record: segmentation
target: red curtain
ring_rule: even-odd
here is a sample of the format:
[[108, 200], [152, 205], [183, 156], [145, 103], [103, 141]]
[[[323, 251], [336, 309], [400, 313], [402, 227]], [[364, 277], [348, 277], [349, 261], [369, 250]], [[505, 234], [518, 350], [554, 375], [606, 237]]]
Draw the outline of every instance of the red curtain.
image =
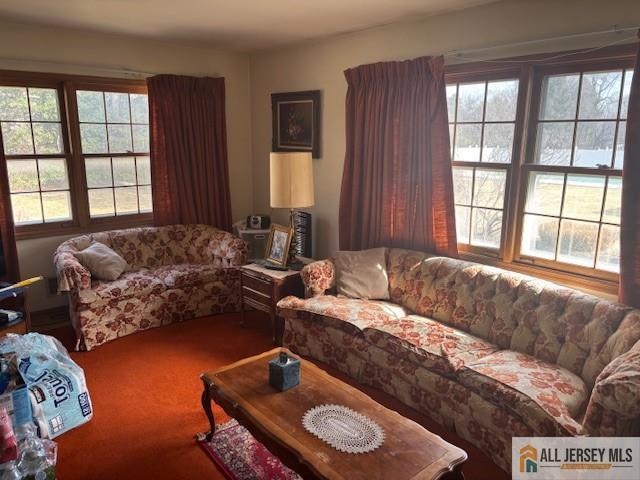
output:
[[4, 255], [4, 266], [5, 274], [0, 277], [1, 280], [13, 283], [20, 280], [19, 267], [11, 201], [9, 193], [9, 188], [7, 166], [1, 136], [0, 139], [0, 234], [2, 242], [2, 251]]
[[425, 251], [451, 256], [457, 256], [454, 202], [444, 72], [444, 61], [442, 57], [423, 57], [409, 61], [377, 63], [345, 70], [348, 87], [346, 102], [346, 150], [340, 202], [339, 223], [340, 249], [357, 250], [380, 246], [393, 246]]
[[224, 78], [199, 78], [170, 75], [159, 75], [147, 79], [149, 99], [152, 182], [154, 221], [156, 225], [196, 223], [209, 224], [229, 231], [232, 225], [227, 149], [225, 113], [225, 91]]
[[623, 171], [620, 247], [620, 279], [619, 300], [623, 303], [636, 307], [640, 307], [640, 43], [639, 45], [629, 99]]

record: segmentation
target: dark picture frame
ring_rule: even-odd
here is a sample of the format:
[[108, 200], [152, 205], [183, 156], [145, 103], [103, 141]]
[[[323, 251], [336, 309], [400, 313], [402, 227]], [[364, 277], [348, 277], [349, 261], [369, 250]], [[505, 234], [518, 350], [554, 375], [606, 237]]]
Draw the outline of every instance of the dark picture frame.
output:
[[287, 266], [289, 253], [293, 233], [292, 228], [277, 224], [272, 224], [265, 252], [265, 259], [270, 262], [284, 267]]
[[312, 152], [312, 158], [320, 158], [320, 90], [279, 93], [271, 94], [272, 110], [272, 152], [283, 152], [308, 151]]

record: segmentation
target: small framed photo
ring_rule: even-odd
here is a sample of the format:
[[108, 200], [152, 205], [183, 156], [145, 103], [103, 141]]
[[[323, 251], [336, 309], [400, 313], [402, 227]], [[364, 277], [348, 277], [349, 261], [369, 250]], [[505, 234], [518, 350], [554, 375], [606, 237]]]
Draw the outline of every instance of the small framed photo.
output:
[[272, 151], [276, 152], [287, 151], [311, 151], [313, 158], [320, 158], [320, 90], [283, 93], [275, 93], [271, 95], [272, 105]]
[[281, 266], [286, 266], [288, 262], [288, 257], [292, 236], [292, 232], [291, 228], [276, 224], [272, 224], [266, 250], [265, 259], [268, 261]]

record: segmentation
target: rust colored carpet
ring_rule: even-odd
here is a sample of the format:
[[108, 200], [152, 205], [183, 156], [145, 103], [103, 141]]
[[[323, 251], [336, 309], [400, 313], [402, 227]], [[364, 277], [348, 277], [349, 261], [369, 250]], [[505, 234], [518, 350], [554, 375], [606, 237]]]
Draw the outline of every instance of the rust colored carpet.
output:
[[[220, 479], [224, 478], [193, 438], [194, 433], [207, 429], [207, 422], [200, 405], [201, 385], [198, 374], [272, 348], [268, 322], [260, 313], [249, 317], [245, 328], [239, 327], [239, 315], [219, 315], [167, 326], [132, 335], [97, 348], [93, 352], [72, 352], [72, 357], [84, 368], [94, 408], [94, 416], [91, 422], [59, 437], [58, 477], [65, 480], [192, 479]], [[509, 478], [475, 448], [455, 435], [445, 431], [427, 418], [406, 407], [386, 394], [364, 387], [364, 391], [380, 402], [419, 422], [427, 428], [467, 451], [470, 457], [464, 469], [467, 480]], [[50, 332], [70, 347], [70, 331], [62, 329]], [[218, 422], [228, 421], [228, 417], [217, 406], [214, 410]], [[347, 378], [332, 371], [343, 380]]]

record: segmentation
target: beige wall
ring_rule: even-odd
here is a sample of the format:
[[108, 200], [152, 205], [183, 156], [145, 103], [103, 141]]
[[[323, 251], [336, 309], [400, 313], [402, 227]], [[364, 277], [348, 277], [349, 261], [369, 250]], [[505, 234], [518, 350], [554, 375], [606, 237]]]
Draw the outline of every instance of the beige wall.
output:
[[[126, 76], [99, 69], [94, 66], [112, 69], [129, 69], [142, 72], [218, 76], [225, 76], [229, 162], [233, 217], [240, 218], [247, 215], [252, 209], [253, 202], [252, 193], [249, 87], [249, 63], [247, 55], [227, 52], [215, 48], [183, 43], [166, 43], [130, 37], [116, 36], [14, 24], [0, 23], [0, 69], [30, 70], [105, 76]], [[65, 237], [18, 241], [18, 246], [22, 277], [40, 275], [53, 276], [52, 254], [56, 247]], [[39, 310], [65, 304], [66, 298], [48, 294], [45, 283], [33, 286], [29, 297], [32, 310]], [[78, 65], [89, 65], [85, 69]], [[7, 59], [20, 59], [15, 62]]]
[[[268, 156], [271, 143], [270, 93], [318, 89], [322, 91], [322, 158], [314, 160], [315, 173], [316, 205], [311, 211], [315, 219], [315, 240], [314, 257], [321, 258], [336, 250], [338, 245], [337, 217], [345, 143], [344, 128], [344, 106], [346, 87], [343, 72], [346, 68], [377, 61], [405, 59], [425, 55], [435, 55], [455, 49], [474, 48], [605, 29], [613, 25], [640, 25], [640, 2], [636, 0], [621, 1], [609, 0], [537, 0], [521, 1], [511, 0], [425, 19], [419, 22], [393, 25], [277, 50], [256, 53], [251, 56], [251, 104], [253, 160], [254, 209], [261, 212], [269, 212]], [[478, 59], [589, 46], [594, 43], [594, 37], [577, 41], [548, 42], [534, 46], [495, 50], [476, 55]], [[595, 43], [612, 40], [612, 36], [595, 38]], [[279, 212], [275, 212], [280, 221], [286, 221]], [[449, 57], [446, 61], [451, 62], [456, 58]]]

